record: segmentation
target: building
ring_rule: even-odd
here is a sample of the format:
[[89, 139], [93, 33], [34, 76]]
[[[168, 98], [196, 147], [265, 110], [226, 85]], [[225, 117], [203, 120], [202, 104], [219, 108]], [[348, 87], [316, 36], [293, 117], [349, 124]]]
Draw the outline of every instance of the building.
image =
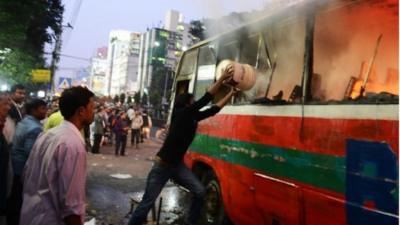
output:
[[182, 47], [183, 52], [184, 51], [194, 43], [194, 39], [192, 35], [190, 33], [190, 24], [184, 22], [184, 16], [180, 12], [173, 10], [169, 10], [166, 14], [165, 20], [165, 24], [164, 29], [174, 32], [175, 32], [181, 35], [181, 39], [179, 43]]
[[108, 64], [107, 55], [108, 50], [106, 46], [101, 48], [97, 49], [95, 56], [91, 58], [90, 73], [90, 79], [89, 86], [92, 91], [97, 94], [104, 95], [108, 95], [107, 88], [106, 83], [107, 85], [106, 77], [108, 70], [109, 62]]
[[154, 76], [155, 75], [163, 76], [167, 73], [170, 73], [174, 70], [178, 60], [181, 53], [181, 48], [178, 43], [181, 41], [181, 37], [178, 33], [159, 28], [153, 28], [141, 35], [141, 46], [139, 57], [139, 77], [140, 85], [139, 89], [142, 97], [143, 93], [149, 92]]
[[164, 29], [171, 31], [172, 31], [176, 32], [177, 30], [178, 25], [179, 25], [184, 22], [182, 21], [184, 20], [183, 13], [182, 15], [179, 11], [173, 10], [168, 10], [165, 17], [165, 24]]
[[[163, 98], [164, 103], [166, 100], [166, 90], [171, 84], [172, 75], [183, 51], [193, 44], [193, 38], [189, 32], [189, 24], [184, 23], [182, 14], [177, 11], [169, 10], [166, 15], [164, 29], [160, 28], [152, 28], [141, 35], [140, 51], [139, 58], [139, 90], [142, 97], [144, 93], [155, 92], [160, 92], [160, 88], [162, 89], [160, 94]], [[155, 79], [159, 83], [151, 85]], [[162, 77], [153, 77], [155, 76], [164, 76]], [[161, 79], [164, 82], [160, 82]]]
[[138, 91], [138, 84], [137, 80], [138, 76], [138, 67], [140, 44], [140, 34], [134, 32], [123, 30], [112, 30], [109, 35], [108, 54], [108, 59], [109, 67], [108, 72], [106, 78], [107, 93], [113, 96], [118, 94], [125, 93], [132, 94]]

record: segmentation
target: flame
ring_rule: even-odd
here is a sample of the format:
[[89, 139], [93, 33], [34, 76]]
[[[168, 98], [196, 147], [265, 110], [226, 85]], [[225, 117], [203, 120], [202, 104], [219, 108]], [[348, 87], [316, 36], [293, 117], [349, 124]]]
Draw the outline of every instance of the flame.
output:
[[[385, 92], [397, 95], [399, 94], [398, 83], [398, 69], [392, 68], [387, 69], [386, 78], [384, 82], [385, 83], [381, 83], [378, 78], [384, 75], [378, 75], [377, 70], [377, 66], [374, 64], [371, 69], [371, 73], [365, 86], [366, 90], [365, 93], [370, 92], [378, 93]], [[362, 62], [361, 67], [359, 77], [358, 77], [351, 88], [351, 92], [350, 97], [353, 99], [358, 97], [361, 91], [362, 86], [367, 76], [368, 70], [368, 62]]]
[[[321, 87], [324, 91], [326, 100], [341, 100], [345, 96], [354, 98], [358, 96], [367, 76], [369, 64], [373, 61], [368, 79], [365, 85], [365, 93], [376, 93], [387, 92], [393, 94], [398, 95], [398, 59], [398, 37], [398, 1], [386, 0], [381, 1], [364, 1], [356, 2], [348, 6], [317, 15], [316, 22], [314, 44], [314, 73], [321, 74]], [[382, 40], [378, 46], [377, 42], [377, 38], [382, 35]], [[372, 60], [375, 54], [376, 58]], [[376, 48], [377, 52], [373, 53]]]

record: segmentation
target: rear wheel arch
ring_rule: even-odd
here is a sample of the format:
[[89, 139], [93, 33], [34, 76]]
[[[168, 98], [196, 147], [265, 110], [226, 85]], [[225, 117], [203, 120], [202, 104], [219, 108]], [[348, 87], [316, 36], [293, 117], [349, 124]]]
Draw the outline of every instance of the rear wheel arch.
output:
[[224, 203], [221, 191], [221, 186], [219, 180], [215, 171], [211, 166], [201, 161], [193, 162], [192, 170], [195, 174], [200, 180], [206, 188], [207, 192], [205, 199], [205, 202], [201, 219], [199, 224], [206, 225], [225, 225], [232, 224], [228, 216], [225, 211]]

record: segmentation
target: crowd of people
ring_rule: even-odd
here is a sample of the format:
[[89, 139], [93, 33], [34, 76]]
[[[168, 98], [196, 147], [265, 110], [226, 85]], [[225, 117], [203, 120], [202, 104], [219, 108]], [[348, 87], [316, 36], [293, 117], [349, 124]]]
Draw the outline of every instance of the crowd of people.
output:
[[146, 110], [138, 106], [129, 106], [127, 110], [123, 107], [107, 107], [100, 105], [95, 109], [95, 114], [93, 123], [89, 127], [90, 138], [91, 142], [87, 141], [88, 145], [91, 145], [91, 152], [95, 154], [100, 153], [100, 147], [107, 144], [112, 145], [115, 139], [115, 156], [120, 155], [124, 157], [129, 133], [131, 134], [130, 141], [131, 139], [131, 146], [140, 149], [139, 145], [146, 139], [150, 139], [150, 130], [152, 127], [152, 121]]
[[[85, 216], [86, 157], [88, 150], [95, 154], [100, 152], [102, 145], [109, 144], [115, 139], [115, 156], [124, 156], [129, 132], [131, 135], [131, 145], [137, 149], [143, 140], [150, 137], [151, 119], [145, 110], [137, 106], [128, 106], [110, 107], [98, 100], [91, 91], [83, 87], [74, 87], [64, 90], [60, 97], [49, 103], [37, 98], [25, 99], [25, 88], [21, 85], [14, 85], [9, 93], [0, 91], [0, 225], [83, 225]], [[213, 99], [222, 84], [233, 75], [232, 70], [226, 70], [223, 76], [213, 84], [201, 99], [194, 101], [193, 95], [186, 93], [176, 97], [170, 128], [164, 143], [155, 158], [154, 165], [149, 174], [144, 196], [131, 218], [129, 225], [143, 224], [150, 209], [166, 182], [171, 179], [193, 192], [192, 204], [186, 224], [195, 225], [199, 217], [205, 193], [205, 189], [197, 178], [183, 163], [183, 157], [194, 137], [198, 122], [218, 113], [235, 93], [234, 89], [208, 110], [199, 111]]]
[[[4, 92], [0, 93], [0, 127], [1, 131], [0, 142], [1, 157], [0, 160], [2, 181], [0, 186], [0, 224], [16, 225], [25, 223], [20, 223], [20, 217], [23, 195], [22, 173], [24, 168], [27, 163], [29, 155], [42, 132], [46, 132], [63, 124], [65, 117], [60, 109], [59, 104], [60, 98], [56, 97], [49, 101], [37, 98], [26, 98], [26, 91], [24, 86], [18, 84], [13, 86], [10, 92]], [[85, 152], [89, 151], [95, 154], [100, 153], [101, 146], [108, 145], [113, 145], [113, 139], [115, 139], [115, 155], [125, 156], [126, 141], [128, 133], [132, 134], [131, 145], [137, 149], [139, 149], [140, 144], [150, 137], [149, 131], [152, 126], [152, 121], [146, 110], [138, 106], [108, 106], [100, 101], [94, 101], [94, 117], [93, 122], [85, 124], [79, 132], [80, 136], [84, 142], [84, 146]]]

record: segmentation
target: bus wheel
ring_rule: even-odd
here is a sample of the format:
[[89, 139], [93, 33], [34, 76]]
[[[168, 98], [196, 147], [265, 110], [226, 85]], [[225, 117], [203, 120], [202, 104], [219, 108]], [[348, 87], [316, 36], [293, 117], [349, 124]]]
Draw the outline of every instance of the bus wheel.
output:
[[212, 172], [208, 172], [203, 179], [206, 189], [206, 193], [204, 205], [200, 224], [209, 225], [224, 225], [229, 224], [229, 220], [226, 214], [225, 214], [223, 202], [221, 192], [220, 186], [215, 176]]

